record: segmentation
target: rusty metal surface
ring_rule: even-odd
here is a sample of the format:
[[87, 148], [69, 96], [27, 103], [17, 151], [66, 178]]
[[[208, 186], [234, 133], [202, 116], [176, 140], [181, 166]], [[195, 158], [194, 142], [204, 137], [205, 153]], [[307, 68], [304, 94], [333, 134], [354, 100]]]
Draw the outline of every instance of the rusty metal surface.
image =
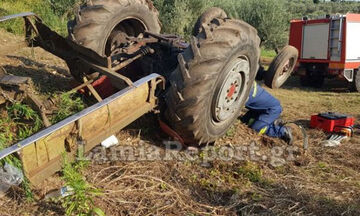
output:
[[[99, 109], [108, 105], [117, 100], [121, 99], [124, 95], [129, 94], [133, 91], [138, 87], [154, 80], [163, 79], [160, 75], [156, 74], [152, 74], [134, 83], [134, 87], [129, 87], [98, 103], [58, 123], [50, 127], [45, 129], [34, 135], [12, 146], [7, 148], [0, 152], [0, 160], [24, 148], [29, 145], [30, 145], [51, 134], [61, 129], [70, 124], [75, 122], [84, 117], [94, 112]], [[155, 86], [151, 88], [156, 88]]]

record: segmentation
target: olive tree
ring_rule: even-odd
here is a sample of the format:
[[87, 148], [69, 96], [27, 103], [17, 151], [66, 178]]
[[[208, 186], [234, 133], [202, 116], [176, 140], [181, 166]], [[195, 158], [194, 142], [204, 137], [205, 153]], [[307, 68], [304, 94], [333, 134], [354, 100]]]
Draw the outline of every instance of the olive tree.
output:
[[233, 2], [230, 7], [226, 9], [230, 15], [243, 20], [247, 22], [253, 26], [257, 29], [262, 42], [263, 46], [269, 49], [273, 49], [277, 50], [282, 47], [287, 43], [289, 24], [288, 14], [286, 10], [284, 2], [281, 0], [276, 1], [270, 0], [238, 0]]
[[188, 0], [154, 0], [155, 6], [160, 10], [160, 18], [163, 24], [163, 32], [174, 33], [184, 36], [188, 38], [192, 31], [193, 26], [198, 16], [208, 8], [214, 6], [222, 8], [228, 13], [228, 15], [234, 18], [242, 19], [255, 27], [258, 31], [263, 45], [267, 48], [276, 50], [286, 44], [287, 40], [287, 30], [289, 26], [288, 19], [283, 0], [276, 1], [270, 0]]

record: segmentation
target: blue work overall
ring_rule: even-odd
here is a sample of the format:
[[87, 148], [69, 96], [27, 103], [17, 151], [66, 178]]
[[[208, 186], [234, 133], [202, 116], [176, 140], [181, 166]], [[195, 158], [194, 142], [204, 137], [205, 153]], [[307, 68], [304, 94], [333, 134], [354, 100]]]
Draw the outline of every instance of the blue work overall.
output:
[[249, 98], [246, 104], [246, 107], [249, 111], [242, 117], [242, 121], [247, 124], [254, 130], [261, 134], [265, 134], [271, 137], [282, 138], [285, 133], [284, 127], [274, 124], [275, 120], [279, 118], [283, 110], [279, 101], [265, 90], [261, 86], [256, 83], [255, 82], [250, 92]]

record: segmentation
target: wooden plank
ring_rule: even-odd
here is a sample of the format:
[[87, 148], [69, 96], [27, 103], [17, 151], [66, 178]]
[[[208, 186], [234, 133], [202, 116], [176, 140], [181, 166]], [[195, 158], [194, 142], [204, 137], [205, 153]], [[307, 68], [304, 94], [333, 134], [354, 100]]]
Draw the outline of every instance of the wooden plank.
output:
[[126, 117], [121, 120], [123, 121], [116, 122], [116, 123], [112, 125], [111, 130], [103, 130], [103, 132], [87, 142], [85, 146], [85, 152], [88, 152], [100, 143], [112, 135], [116, 134], [117, 133], [124, 128], [145, 114], [151, 111], [153, 107], [152, 108], [151, 104], [148, 103], [143, 105], [141, 108], [134, 110], [131, 115], [129, 115]]
[[52, 160], [65, 152], [65, 141], [66, 137], [68, 137], [75, 126], [75, 124], [71, 124], [55, 132], [48, 137], [44, 139], [44, 141], [46, 144], [47, 149], [49, 156], [49, 160]]
[[31, 170], [38, 167], [37, 159], [36, 154], [36, 150], [35, 143], [33, 144], [28, 146], [23, 149], [22, 150], [21, 154], [21, 158], [23, 166], [23, 169], [26, 176], [29, 174], [30, 170]]
[[134, 111], [142, 108], [142, 106], [146, 105], [149, 93], [149, 87], [147, 84], [139, 87], [132, 93], [126, 95], [119, 100], [115, 101], [108, 106], [96, 111], [91, 115], [86, 116], [82, 119], [84, 127], [83, 132], [83, 138], [86, 140], [91, 140], [103, 133], [106, 129], [110, 134], [112, 125], [133, 114]]
[[[65, 148], [64, 141], [70, 134], [75, 124], [71, 124], [55, 132], [49, 136], [36, 142], [36, 144], [30, 146], [23, 149], [21, 153], [21, 157], [23, 164], [23, 170], [26, 175], [30, 180], [34, 174], [41, 168], [41, 176], [51, 176], [54, 172], [54, 170], [48, 169], [47, 166], [48, 162], [54, 160], [59, 160], [64, 152], [65, 152]], [[55, 172], [59, 170], [55, 169]]]
[[44, 140], [41, 140], [35, 143], [36, 150], [37, 166], [38, 167], [39, 167], [45, 164], [49, 161], [47, 149]]
[[62, 155], [55, 158], [42, 166], [35, 169], [34, 169], [26, 175], [33, 186], [38, 187], [36, 186], [41, 186], [41, 183], [46, 179], [62, 168]]

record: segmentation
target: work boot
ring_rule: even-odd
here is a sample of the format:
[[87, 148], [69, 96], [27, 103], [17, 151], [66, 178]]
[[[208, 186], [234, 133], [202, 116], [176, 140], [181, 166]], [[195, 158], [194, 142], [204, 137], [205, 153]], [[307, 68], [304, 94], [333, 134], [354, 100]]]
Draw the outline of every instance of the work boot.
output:
[[294, 144], [293, 143], [293, 140], [292, 131], [290, 127], [286, 127], [285, 125], [284, 129], [284, 133], [283, 137], [280, 138], [282, 139], [290, 145]]
[[278, 118], [278, 119], [274, 121], [274, 125], [277, 126], [283, 127], [285, 124], [285, 122], [280, 118]]

